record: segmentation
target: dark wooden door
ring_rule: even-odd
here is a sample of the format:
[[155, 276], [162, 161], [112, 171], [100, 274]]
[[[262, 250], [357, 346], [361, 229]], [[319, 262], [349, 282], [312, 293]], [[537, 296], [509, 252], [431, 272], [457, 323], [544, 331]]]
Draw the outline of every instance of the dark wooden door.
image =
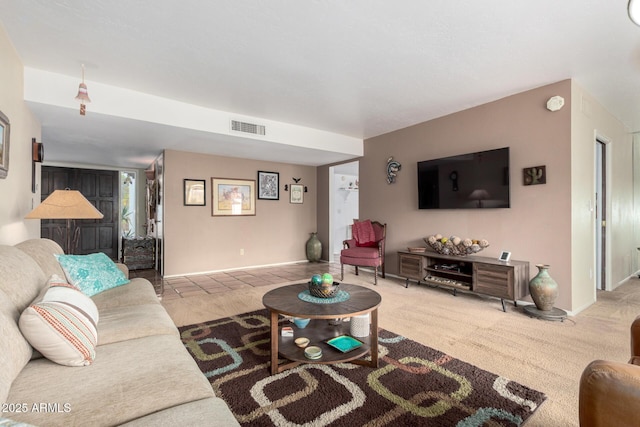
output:
[[[114, 260], [118, 259], [119, 183], [119, 173], [115, 171], [42, 166], [42, 201], [55, 190], [67, 188], [80, 191], [105, 217], [100, 220], [75, 220], [75, 224], [80, 228], [80, 234], [78, 246], [75, 250], [75, 254], [86, 254], [100, 252], [104, 253]], [[55, 241], [63, 247], [65, 253], [69, 253], [66, 243], [66, 220], [41, 220], [41, 236]]]

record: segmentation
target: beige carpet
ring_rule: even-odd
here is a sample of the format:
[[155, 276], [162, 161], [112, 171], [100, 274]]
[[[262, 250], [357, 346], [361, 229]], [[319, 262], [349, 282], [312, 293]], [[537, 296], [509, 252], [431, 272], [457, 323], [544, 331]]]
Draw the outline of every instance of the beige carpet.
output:
[[[578, 315], [561, 322], [552, 322], [531, 318], [511, 303], [507, 303], [507, 312], [502, 312], [500, 300], [461, 293], [455, 297], [447, 290], [412, 284], [406, 290], [402, 279], [389, 278], [378, 280], [377, 291], [384, 297], [379, 312], [380, 326], [489, 371], [501, 375], [547, 394], [548, 399], [529, 421], [526, 426], [578, 426], [578, 386], [581, 373], [585, 366], [594, 359], [625, 361], [629, 358], [629, 325], [640, 312], [640, 280], [634, 278], [614, 291], [598, 293], [598, 302]], [[181, 326], [263, 308], [261, 301], [264, 293], [285, 283], [255, 288], [246, 288], [210, 295], [168, 300], [163, 303], [176, 324]], [[359, 276], [346, 273], [344, 282], [374, 287], [372, 273], [362, 272]]]

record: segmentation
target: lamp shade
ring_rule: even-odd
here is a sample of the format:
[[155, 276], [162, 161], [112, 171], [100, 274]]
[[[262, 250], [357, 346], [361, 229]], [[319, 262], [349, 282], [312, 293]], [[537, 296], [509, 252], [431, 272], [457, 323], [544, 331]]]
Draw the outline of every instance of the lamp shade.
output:
[[101, 219], [105, 216], [93, 206], [79, 191], [66, 189], [67, 190], [56, 190], [52, 193], [25, 217], [27, 219]]

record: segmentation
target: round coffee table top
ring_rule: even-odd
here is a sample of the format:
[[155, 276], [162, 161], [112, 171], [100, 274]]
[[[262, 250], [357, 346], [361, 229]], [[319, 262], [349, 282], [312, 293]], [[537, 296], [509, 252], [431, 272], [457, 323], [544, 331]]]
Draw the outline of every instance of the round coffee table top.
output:
[[307, 283], [299, 283], [274, 289], [266, 293], [263, 298], [263, 304], [268, 310], [290, 316], [317, 319], [330, 319], [342, 317], [350, 317], [370, 312], [375, 309], [381, 304], [382, 296], [375, 291], [365, 287], [349, 284], [340, 284], [340, 289], [349, 293], [350, 297], [346, 301], [324, 304], [302, 301], [297, 295], [309, 288]]

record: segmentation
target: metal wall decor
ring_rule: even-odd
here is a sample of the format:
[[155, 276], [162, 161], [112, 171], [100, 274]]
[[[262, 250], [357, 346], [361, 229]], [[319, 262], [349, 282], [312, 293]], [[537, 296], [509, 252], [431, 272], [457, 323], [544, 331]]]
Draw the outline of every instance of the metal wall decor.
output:
[[387, 161], [387, 183], [390, 184], [394, 183], [398, 172], [399, 172], [401, 168], [401, 164], [393, 159], [393, 157], [389, 157]]

